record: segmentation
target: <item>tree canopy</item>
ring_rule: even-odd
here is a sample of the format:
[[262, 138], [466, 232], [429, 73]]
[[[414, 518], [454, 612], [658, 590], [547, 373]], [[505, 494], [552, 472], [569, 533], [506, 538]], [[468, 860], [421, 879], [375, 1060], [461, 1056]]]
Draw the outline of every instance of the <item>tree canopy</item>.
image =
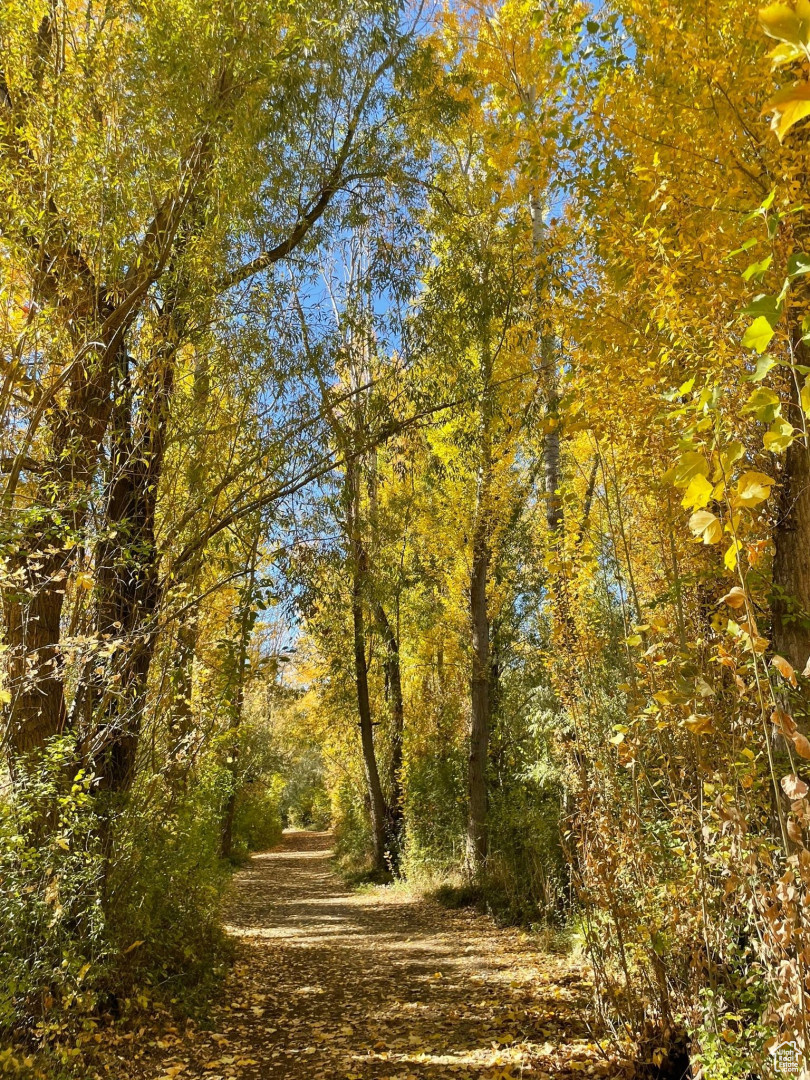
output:
[[806, 202], [810, 105], [810, 4], [623, 0], [455, 0], [443, 5], [357, 0], [336, 4], [232, 0], [6, 0], [0, 12], [0, 555], [3, 775], [0, 791], [0, 1029], [48, 1053], [158, 1000], [164, 984], [190, 985], [217, 967], [220, 897], [231, 865], [276, 841], [282, 825], [333, 827], [343, 871], [463, 892], [512, 922], [569, 928], [592, 966], [599, 1037], [647, 1076], [756, 1077], [773, 1075], [776, 1047], [808, 1044], [810, 831], [810, 214]]

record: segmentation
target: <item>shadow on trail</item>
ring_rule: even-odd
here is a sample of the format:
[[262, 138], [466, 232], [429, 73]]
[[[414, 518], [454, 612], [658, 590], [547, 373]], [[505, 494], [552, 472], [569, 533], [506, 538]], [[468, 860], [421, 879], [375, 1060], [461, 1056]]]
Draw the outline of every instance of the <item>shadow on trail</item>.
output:
[[[331, 835], [289, 831], [274, 851], [254, 856], [249, 867], [238, 874], [226, 929], [241, 942], [240, 959], [230, 983], [231, 999], [218, 1018], [219, 1028], [211, 1037], [222, 1049], [223, 1077], [330, 1080], [450, 1077], [472, 1080], [519, 1077], [530, 1080], [571, 1075], [608, 1075], [607, 1068], [588, 1047], [583, 1002], [589, 992], [569, 959], [538, 956], [515, 931], [497, 931], [485, 917], [468, 911], [455, 912], [384, 889], [350, 892], [330, 869]], [[210, 1062], [203, 1075], [216, 1080]]]
[[575, 959], [543, 953], [524, 933], [496, 928], [488, 918], [469, 910], [449, 911], [395, 889], [349, 890], [331, 870], [331, 835], [290, 831], [275, 850], [257, 855], [235, 878], [226, 925], [239, 951], [207, 1030], [190, 1023], [184, 1032], [171, 1025], [134, 1046], [125, 1071], [128, 1080], [477, 1080], [573, 1080], [574, 1076], [619, 1078], [620, 1071], [601, 1058], [586, 1029], [590, 990]]

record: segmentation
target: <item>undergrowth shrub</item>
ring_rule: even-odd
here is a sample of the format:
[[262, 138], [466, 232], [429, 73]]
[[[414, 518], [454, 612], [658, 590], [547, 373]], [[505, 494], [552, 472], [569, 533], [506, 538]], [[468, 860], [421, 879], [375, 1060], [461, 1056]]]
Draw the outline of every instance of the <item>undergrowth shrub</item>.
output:
[[287, 825], [296, 828], [314, 829], [321, 831], [329, 828], [331, 821], [331, 810], [330, 799], [324, 781], [323, 763], [320, 752], [314, 747], [307, 747], [298, 757], [289, 762], [285, 770], [285, 784], [281, 805], [282, 818]]
[[371, 834], [368, 814], [364, 805], [358, 801], [355, 787], [347, 780], [343, 780], [332, 793], [332, 818], [335, 834], [335, 851], [341, 871], [351, 874], [365, 871], [369, 866], [369, 852], [371, 848]]
[[504, 921], [522, 923], [555, 923], [564, 918], [566, 894], [566, 873], [560, 838], [560, 808], [562, 793], [558, 785], [528, 780], [503, 787], [494, 793], [491, 804], [490, 852], [482, 885], [487, 906]]
[[108, 913], [108, 933], [115, 950], [116, 962], [108, 980], [110, 993], [129, 999], [132, 993], [182, 999], [189, 1008], [203, 1000], [212, 978], [216, 976], [225, 945], [217, 914], [232, 869], [219, 858], [222, 812], [227, 783], [222, 769], [206, 764], [178, 796], [159, 778], [147, 778], [136, 790], [114, 824], [114, 842], [103, 904]]
[[245, 785], [238, 798], [234, 822], [234, 854], [245, 857], [251, 852], [267, 850], [279, 842], [282, 832], [282, 821], [281, 806], [285, 783], [281, 776], [275, 774], [269, 778], [257, 778]]
[[203, 998], [227, 953], [216, 914], [229, 873], [218, 858], [223, 784], [217, 769], [205, 769], [178, 794], [157, 775], [141, 781], [119, 813], [105, 803], [94, 777], [77, 768], [74, 744], [69, 738], [53, 739], [42, 755], [3, 786], [0, 803], [0, 1039], [24, 1037], [41, 1045], [101, 1019], [146, 1007], [155, 999], [191, 1007]]
[[95, 1003], [94, 986], [99, 974], [109, 966], [112, 950], [101, 900], [104, 875], [101, 835], [92, 792], [92, 777], [68, 767], [73, 760], [73, 749], [67, 739], [53, 740], [35, 766], [20, 769], [13, 788], [7, 783], [0, 798], [0, 1015], [0, 1033], [10, 1035], [13, 1031], [38, 1026], [54, 1007], [91, 1007]]
[[536, 686], [531, 685], [538, 673], [518, 671], [503, 680], [497, 726], [493, 736], [489, 817], [489, 855], [481, 884], [488, 909], [505, 921], [521, 923], [557, 923], [564, 918], [568, 889], [567, 874], [561, 841], [564, 789], [552, 745], [552, 736], [559, 728], [559, 708], [545, 680]]
[[439, 738], [429, 741], [409, 758], [406, 765], [405, 802], [406, 842], [402, 870], [411, 879], [430, 881], [458, 873], [463, 863], [466, 804], [466, 754], [463, 746]]

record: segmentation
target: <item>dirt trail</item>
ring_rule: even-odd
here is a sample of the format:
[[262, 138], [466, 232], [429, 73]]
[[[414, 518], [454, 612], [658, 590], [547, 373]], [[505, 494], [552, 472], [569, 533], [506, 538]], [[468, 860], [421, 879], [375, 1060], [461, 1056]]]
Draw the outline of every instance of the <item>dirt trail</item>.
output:
[[601, 1058], [587, 1032], [589, 988], [576, 961], [539, 952], [525, 934], [496, 928], [487, 917], [467, 911], [446, 911], [434, 903], [382, 888], [351, 892], [330, 869], [330, 835], [288, 831], [275, 851], [254, 856], [249, 866], [237, 875], [226, 928], [239, 942], [239, 956], [212, 1018], [213, 1029], [167, 1033], [144, 1050], [143, 1076], [149, 1080], [373, 1080], [410, 1080], [445, 1077], [457, 1080], [506, 1080], [618, 1075]]

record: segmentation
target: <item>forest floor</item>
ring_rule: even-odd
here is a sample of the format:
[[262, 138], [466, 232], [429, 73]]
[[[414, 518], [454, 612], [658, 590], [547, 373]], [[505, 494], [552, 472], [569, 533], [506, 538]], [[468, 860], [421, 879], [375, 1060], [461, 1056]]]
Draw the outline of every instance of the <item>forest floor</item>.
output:
[[468, 909], [446, 910], [433, 901], [382, 887], [351, 891], [330, 868], [330, 835], [289, 831], [274, 851], [256, 855], [236, 877], [226, 917], [228, 931], [237, 941], [237, 958], [210, 1018], [210, 1027], [168, 1025], [162, 1032], [146, 1032], [114, 1050], [101, 1075], [147, 1080], [324, 1080], [559, 1080], [575, 1076], [620, 1077], [623, 1072], [604, 1058], [588, 1028], [591, 993], [584, 964], [575, 957], [544, 952], [530, 934], [496, 927], [489, 917]]

